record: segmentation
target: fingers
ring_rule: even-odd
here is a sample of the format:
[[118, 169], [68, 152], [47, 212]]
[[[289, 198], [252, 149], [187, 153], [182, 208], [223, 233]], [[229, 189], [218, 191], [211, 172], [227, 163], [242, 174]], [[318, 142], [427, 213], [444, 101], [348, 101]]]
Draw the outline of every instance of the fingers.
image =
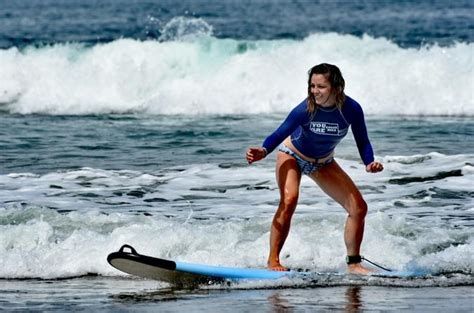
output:
[[250, 163], [254, 162], [254, 154], [253, 152], [254, 148], [249, 148], [246, 153], [246, 159], [249, 164], [252, 164]]
[[382, 163], [376, 162], [375, 168], [376, 172], [384, 171], [383, 170], [384, 168]]
[[260, 160], [264, 157], [265, 151], [261, 148], [256, 148], [252, 147], [248, 149], [246, 153], [246, 159], [249, 164], [250, 164], [256, 161]]
[[367, 164], [366, 171], [369, 172], [375, 173], [377, 172], [381, 172], [384, 168], [382, 164], [383, 163], [377, 162], [373, 162], [368, 165]]
[[253, 163], [254, 162], [259, 160], [258, 155], [258, 148], [249, 148], [246, 155], [246, 158], [249, 164]]
[[252, 152], [252, 148], [249, 148], [246, 153], [246, 159], [249, 164], [251, 164], [254, 160], [253, 154]]

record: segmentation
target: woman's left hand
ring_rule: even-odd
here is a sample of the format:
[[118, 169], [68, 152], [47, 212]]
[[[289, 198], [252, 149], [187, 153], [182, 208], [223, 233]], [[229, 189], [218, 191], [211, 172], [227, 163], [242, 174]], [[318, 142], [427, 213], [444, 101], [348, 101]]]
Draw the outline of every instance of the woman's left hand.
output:
[[382, 163], [374, 161], [366, 166], [366, 171], [369, 172], [374, 173], [381, 172], [384, 168], [382, 164]]

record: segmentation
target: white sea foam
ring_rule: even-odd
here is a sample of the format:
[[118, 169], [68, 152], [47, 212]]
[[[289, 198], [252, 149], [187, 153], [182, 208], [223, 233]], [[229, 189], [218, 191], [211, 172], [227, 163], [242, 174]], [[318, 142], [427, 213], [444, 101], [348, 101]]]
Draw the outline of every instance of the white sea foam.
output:
[[[108, 265], [106, 261], [107, 255], [126, 243], [133, 245], [139, 253], [184, 261], [217, 265], [248, 267], [263, 267], [266, 261], [270, 219], [257, 218], [251, 221], [233, 220], [200, 222], [196, 221], [186, 222], [159, 217], [134, 216], [117, 213], [106, 215], [97, 212], [85, 214], [75, 212], [64, 214], [37, 208], [27, 210], [17, 215], [28, 215], [28, 220], [17, 225], [0, 225], [1, 259], [0, 278], [53, 278], [77, 276], [92, 273], [104, 275], [123, 275]], [[368, 216], [364, 256], [390, 267], [402, 270], [422, 270], [428, 273], [458, 272], [466, 274], [473, 274], [472, 242], [423, 255], [422, 248], [432, 245], [436, 246], [460, 236], [463, 231], [450, 228], [434, 228], [427, 225], [417, 225], [402, 217], [393, 220], [379, 213]], [[282, 254], [283, 263], [294, 268], [302, 268], [318, 271], [344, 271], [343, 216], [334, 215], [324, 218], [318, 217], [306, 218], [296, 217], [293, 228]], [[6, 212], [1, 212], [3, 220]]]
[[[37, 175], [19, 173], [0, 176], [0, 278], [67, 277], [95, 273], [103, 275], [122, 275], [107, 264], [106, 256], [126, 243], [134, 246], [140, 253], [184, 261], [220, 265], [250, 267], [263, 267], [266, 261], [270, 221], [278, 201], [272, 162], [265, 162], [254, 166], [222, 168], [214, 164], [190, 165], [186, 168], [169, 168], [156, 173], [104, 170], [87, 168]], [[472, 155], [445, 156], [436, 152], [425, 155], [384, 157], [385, 171], [376, 175], [365, 173], [362, 165], [354, 161], [337, 159], [359, 185], [370, 207], [367, 219], [363, 250], [365, 256], [392, 268], [411, 271], [422, 271], [433, 274], [458, 272], [467, 275], [474, 274], [472, 217], [473, 199], [468, 195], [472, 190], [472, 165], [465, 165]], [[283, 263], [291, 267], [322, 271], [344, 271], [343, 227], [346, 215], [344, 210], [327, 197], [309, 179], [303, 178], [299, 206], [293, 222], [293, 227], [282, 254]], [[441, 172], [448, 173], [462, 168], [462, 176], [435, 176]]]
[[[327, 62], [339, 65], [346, 79], [347, 93], [358, 100], [368, 114], [429, 115], [474, 115], [474, 76], [473, 43], [457, 43], [449, 47], [429, 46], [418, 48], [402, 48], [386, 39], [326, 33], [313, 34], [302, 40], [242, 41], [230, 39], [218, 39], [211, 36], [212, 30], [203, 27], [198, 36], [184, 36], [185, 40], [163, 41], [140, 41], [125, 39], [89, 47], [78, 44], [61, 44], [39, 48], [31, 47], [21, 51], [16, 48], [0, 51], [0, 109], [8, 112], [56, 114], [94, 114], [136, 112], [147, 114], [226, 114], [286, 112], [304, 98], [306, 93], [306, 72], [314, 63]], [[185, 31], [175, 26], [176, 33]]]

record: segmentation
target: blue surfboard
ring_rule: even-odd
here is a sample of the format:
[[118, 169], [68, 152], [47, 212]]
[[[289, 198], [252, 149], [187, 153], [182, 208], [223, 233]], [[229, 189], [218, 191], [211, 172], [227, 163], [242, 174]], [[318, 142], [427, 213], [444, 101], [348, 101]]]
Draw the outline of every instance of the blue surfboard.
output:
[[246, 268], [226, 267], [214, 266], [181, 262], [157, 258], [139, 254], [134, 248], [128, 245], [123, 245], [118, 251], [108, 255], [107, 260], [111, 265], [119, 270], [132, 275], [150, 279], [154, 279], [174, 283], [195, 283], [225, 280], [272, 280], [281, 278], [296, 273], [291, 271], [287, 272], [281, 272], [264, 269]]
[[[189, 263], [157, 258], [140, 254], [130, 245], [123, 245], [119, 250], [108, 255], [107, 260], [112, 266], [121, 271], [135, 276], [168, 282], [179, 285], [189, 285], [230, 280], [236, 281], [243, 280], [274, 280], [286, 277], [312, 278], [319, 277], [343, 277], [348, 274], [342, 273], [329, 273], [309, 272], [291, 271], [281, 272], [264, 269], [248, 268], [226, 267]], [[412, 272], [387, 270], [382, 272], [375, 272], [369, 276], [376, 277], [396, 278], [419, 277], [423, 277], [425, 273], [418, 273]]]

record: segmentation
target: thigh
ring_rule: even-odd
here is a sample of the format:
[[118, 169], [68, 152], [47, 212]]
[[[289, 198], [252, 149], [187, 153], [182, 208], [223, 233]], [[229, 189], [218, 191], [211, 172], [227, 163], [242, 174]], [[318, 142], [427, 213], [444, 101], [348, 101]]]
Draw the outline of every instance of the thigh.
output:
[[347, 210], [351, 207], [351, 204], [356, 203], [363, 199], [359, 190], [355, 184], [345, 171], [340, 167], [336, 161], [334, 161], [309, 175], [320, 187], [324, 192]]
[[280, 195], [283, 199], [284, 196], [292, 196], [297, 197], [299, 193], [299, 189], [301, 178], [301, 173], [297, 164], [295, 158], [283, 152], [279, 151], [277, 155], [276, 170], [276, 177], [277, 181], [280, 191]]

